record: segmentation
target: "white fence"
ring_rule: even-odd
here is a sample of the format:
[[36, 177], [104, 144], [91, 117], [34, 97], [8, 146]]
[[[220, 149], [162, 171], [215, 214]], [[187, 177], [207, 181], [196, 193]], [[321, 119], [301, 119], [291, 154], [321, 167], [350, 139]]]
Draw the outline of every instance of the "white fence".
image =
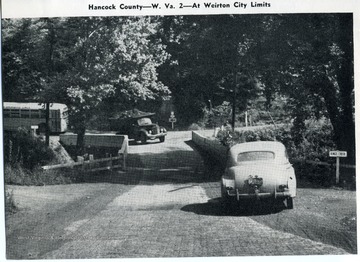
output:
[[[89, 155], [89, 159], [85, 161], [84, 157], [78, 156], [77, 158], [77, 162], [45, 166], [42, 167], [43, 170], [47, 170], [63, 168], [67, 168], [80, 167], [84, 170], [90, 171], [111, 170], [115, 168], [119, 168], [126, 169], [126, 160], [128, 153], [128, 136], [122, 136], [122, 143], [118, 147], [120, 148], [117, 156], [111, 156], [99, 159], [93, 159], [93, 155]], [[106, 145], [107, 147], [110, 145]]]
[[[127, 137], [126, 135], [118, 135], [110, 133], [108, 134], [104, 133], [100, 134], [94, 133], [86, 133], [84, 136], [84, 145], [86, 146], [101, 147], [116, 148], [114, 147], [122, 148], [123, 141], [128, 138]], [[76, 146], [77, 144], [77, 134], [70, 133], [66, 133], [64, 134], [60, 134], [59, 138], [61, 143], [68, 146]]]

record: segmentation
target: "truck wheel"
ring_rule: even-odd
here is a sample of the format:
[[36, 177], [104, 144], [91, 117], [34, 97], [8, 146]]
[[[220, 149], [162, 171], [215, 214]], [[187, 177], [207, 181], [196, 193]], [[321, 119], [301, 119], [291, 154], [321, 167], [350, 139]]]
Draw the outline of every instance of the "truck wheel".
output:
[[161, 137], [159, 137], [160, 142], [164, 142], [165, 140], [165, 136]]
[[147, 140], [147, 138], [145, 134], [143, 132], [140, 137], [140, 140], [142, 144], [146, 144]]
[[286, 203], [287, 209], [293, 209], [293, 199], [294, 198], [290, 197], [286, 199]]

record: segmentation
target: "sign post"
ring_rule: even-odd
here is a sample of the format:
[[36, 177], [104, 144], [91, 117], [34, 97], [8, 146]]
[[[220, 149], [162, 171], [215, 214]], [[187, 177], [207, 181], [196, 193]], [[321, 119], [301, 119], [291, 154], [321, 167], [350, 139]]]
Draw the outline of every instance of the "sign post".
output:
[[32, 125], [31, 128], [31, 132], [32, 130], [31, 134], [34, 136], [36, 136], [36, 130], [38, 129], [38, 125]]
[[347, 157], [347, 151], [330, 151], [329, 154], [330, 157], [336, 157], [336, 184], [340, 183], [339, 182], [339, 178], [340, 172], [339, 173], [340, 161], [340, 157]]
[[169, 117], [169, 122], [171, 122], [172, 126], [172, 131], [174, 128], [174, 124], [177, 120], [176, 119], [173, 111], [171, 111], [170, 118]]

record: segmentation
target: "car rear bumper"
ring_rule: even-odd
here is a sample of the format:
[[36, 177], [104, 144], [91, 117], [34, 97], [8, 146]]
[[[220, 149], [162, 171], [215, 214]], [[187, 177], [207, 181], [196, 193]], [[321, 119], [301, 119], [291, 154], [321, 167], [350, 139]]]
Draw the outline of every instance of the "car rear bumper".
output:
[[241, 188], [241, 190], [237, 187], [235, 181], [231, 179], [226, 179], [222, 178], [222, 186], [228, 197], [236, 198], [239, 202], [240, 199], [255, 199], [268, 198], [272, 198], [276, 199], [277, 198], [282, 199], [280, 198], [286, 199], [284, 198], [294, 197], [288, 189], [289, 188], [285, 188], [281, 190], [276, 190], [276, 186], [272, 187], [271, 189], [269, 188], [266, 189], [260, 186], [259, 188], [253, 187]]
[[286, 198], [291, 197], [291, 195], [289, 191], [279, 192], [261, 192], [258, 190], [254, 190], [254, 192], [252, 193], [240, 193], [238, 189], [231, 189], [227, 188], [226, 191], [228, 196], [236, 198], [239, 202], [240, 199], [252, 199], [271, 198]]

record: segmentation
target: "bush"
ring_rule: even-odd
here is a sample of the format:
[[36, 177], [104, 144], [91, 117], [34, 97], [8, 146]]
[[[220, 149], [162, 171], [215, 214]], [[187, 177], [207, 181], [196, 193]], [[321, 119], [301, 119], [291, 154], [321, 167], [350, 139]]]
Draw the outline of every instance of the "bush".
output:
[[43, 170], [38, 168], [31, 171], [23, 168], [20, 165], [12, 166], [6, 163], [5, 168], [5, 183], [11, 185], [37, 186], [52, 185], [67, 184], [87, 181], [89, 174], [78, 169], [65, 168], [61, 169], [51, 170]]
[[[301, 133], [301, 140], [295, 141], [294, 135], [298, 137], [299, 134], [294, 134], [294, 131], [290, 125], [285, 125], [277, 128], [273, 127], [251, 130], [233, 132], [228, 130], [218, 132], [217, 138], [223, 145], [231, 147], [233, 145], [239, 143], [255, 141], [279, 141], [283, 143], [287, 149], [291, 163], [297, 160], [294, 166], [298, 178], [306, 179], [314, 184], [324, 186], [329, 186], [334, 183], [334, 167], [319, 165], [313, 165], [304, 162], [307, 160], [329, 162], [328, 152], [336, 148], [333, 138], [333, 130], [329, 121], [323, 119], [319, 121], [308, 121], [305, 125], [305, 130]], [[343, 176], [344, 180], [349, 179], [346, 182], [354, 184], [354, 179], [350, 175], [348, 179], [345, 173]]]
[[224, 144], [231, 146], [238, 143], [256, 141], [280, 141], [286, 146], [290, 158], [305, 160], [305, 159], [323, 161], [328, 160], [328, 151], [335, 149], [335, 145], [332, 139], [333, 135], [332, 126], [328, 123], [321, 122], [315, 125], [313, 124], [308, 124], [306, 129], [302, 136], [301, 144], [295, 145], [293, 137], [293, 132], [290, 125], [285, 125], [277, 128], [271, 127], [258, 129], [232, 132], [228, 130], [219, 132], [217, 138], [221, 141], [228, 140], [228, 143]]
[[5, 191], [5, 213], [8, 214], [16, 213], [17, 209], [14, 199], [13, 194], [13, 192], [7, 189]]
[[21, 185], [49, 185], [70, 183], [75, 180], [73, 173], [76, 171], [53, 170], [45, 171], [39, 168], [56, 159], [55, 152], [48, 148], [40, 138], [30, 135], [26, 129], [20, 129], [15, 132], [7, 133], [4, 134], [4, 180], [6, 184]]
[[15, 165], [5, 164], [4, 173], [5, 178], [5, 182], [6, 184], [23, 185], [33, 185], [33, 178], [31, 172], [25, 169], [20, 165], [19, 164]]
[[44, 144], [42, 140], [29, 134], [28, 130], [20, 128], [16, 132], [6, 133], [4, 135], [4, 157], [5, 163], [9, 164], [12, 166], [22, 165], [21, 166], [26, 169], [33, 170], [37, 166], [46, 164], [55, 159], [55, 155], [53, 151]]
[[193, 130], [202, 130], [203, 128], [198, 124], [195, 123], [191, 124], [188, 128], [188, 130], [192, 131]]

